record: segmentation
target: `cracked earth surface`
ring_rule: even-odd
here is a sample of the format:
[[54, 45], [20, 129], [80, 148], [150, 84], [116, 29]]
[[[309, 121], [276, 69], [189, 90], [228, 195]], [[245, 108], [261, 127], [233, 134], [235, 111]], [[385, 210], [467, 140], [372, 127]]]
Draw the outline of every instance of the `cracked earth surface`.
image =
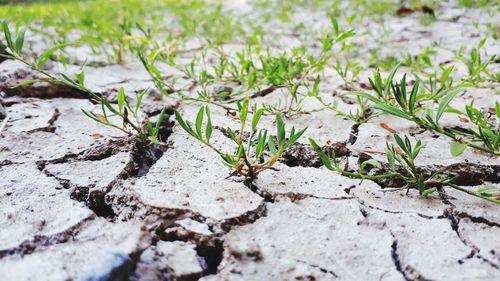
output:
[[[16, 62], [6, 60], [0, 64], [2, 103], [9, 118], [0, 140], [0, 280], [396, 280], [500, 280], [500, 206], [451, 190], [422, 199], [416, 190], [401, 190], [387, 184], [351, 179], [326, 171], [304, 137], [287, 151], [274, 170], [263, 172], [250, 189], [239, 177], [228, 177], [229, 171], [212, 151], [193, 139], [169, 118], [164, 123], [161, 138], [165, 143], [144, 148], [138, 139], [122, 137], [119, 132], [96, 123], [81, 114], [80, 109], [95, 110], [99, 108], [85, 96], [66, 88], [43, 83], [12, 89], [13, 84], [37, 75]], [[330, 142], [343, 160], [354, 166], [369, 151], [384, 150], [385, 142], [393, 137], [378, 124], [384, 122], [400, 133], [415, 133], [426, 145], [418, 168], [429, 172], [444, 168], [458, 176], [463, 188], [500, 183], [500, 158], [469, 150], [460, 157], [452, 157], [448, 151], [449, 140], [426, 131], [418, 131], [414, 124], [386, 116], [373, 119], [359, 127], [329, 111], [291, 117], [287, 124], [309, 128], [307, 134], [322, 143]], [[427, 27], [419, 26], [415, 17], [393, 18], [387, 23], [410, 39], [390, 38], [382, 51], [389, 52], [410, 42], [410, 52], [417, 52], [431, 40], [441, 40], [450, 47], [465, 38], [477, 41], [468, 25], [481, 20], [481, 10], [473, 11], [456, 22], [443, 20]], [[137, 91], [153, 85], [139, 64], [88, 68], [88, 80], [97, 91], [112, 95], [120, 86]], [[492, 105], [491, 98], [500, 101], [499, 96], [491, 94], [499, 85], [486, 89], [468, 89], [479, 104]], [[213, 124], [237, 129], [238, 123], [220, 109], [213, 108]], [[146, 96], [144, 114], [154, 116], [166, 102]], [[190, 121], [195, 117], [199, 104], [182, 104], [177, 107]], [[279, 90], [251, 101], [271, 103], [286, 98]], [[230, 141], [221, 129], [214, 131], [213, 143], [221, 148]], [[338, 90], [342, 83], [334, 73], [326, 73], [330, 88], [326, 92]], [[273, 130], [273, 118], [262, 117], [263, 126]], [[471, 96], [463, 94], [456, 102], [466, 104]], [[436, 57], [443, 61], [449, 60], [450, 54], [444, 52]], [[373, 69], [367, 69], [358, 80], [365, 81]], [[461, 10], [451, 10], [442, 19], [458, 14]], [[384, 155], [367, 154], [383, 163]], [[283, 42], [292, 44], [297, 39], [284, 37]], [[464, 125], [450, 117], [446, 123]], [[348, 110], [350, 104], [340, 102]]]

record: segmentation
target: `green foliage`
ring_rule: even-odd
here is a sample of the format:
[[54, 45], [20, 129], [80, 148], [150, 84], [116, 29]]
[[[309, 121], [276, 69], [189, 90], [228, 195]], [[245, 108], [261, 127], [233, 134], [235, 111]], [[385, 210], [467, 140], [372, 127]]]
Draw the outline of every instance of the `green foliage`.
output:
[[306, 128], [297, 132], [293, 126], [287, 138], [286, 135], [286, 126], [282, 118], [278, 114], [276, 117], [276, 136], [269, 135], [267, 130], [257, 128], [259, 122], [264, 112], [263, 108], [253, 110], [253, 115], [250, 122], [251, 126], [247, 133], [245, 131], [249, 118], [249, 102], [247, 98], [244, 101], [238, 104], [238, 113], [240, 124], [239, 132], [234, 132], [231, 128], [227, 128], [226, 131], [233, 143], [234, 148], [232, 153], [227, 153], [214, 146], [211, 141], [211, 137], [214, 129], [211, 120], [210, 111], [208, 106], [204, 106], [199, 109], [194, 125], [184, 119], [178, 111], [175, 111], [175, 116], [178, 123], [182, 129], [220, 155], [224, 164], [232, 169], [234, 173], [249, 179], [253, 180], [262, 172], [273, 167], [288, 146], [294, 143], [302, 136]]
[[[500, 204], [499, 191], [497, 187], [489, 188], [484, 188], [474, 192], [465, 189], [452, 183], [454, 179], [438, 171], [429, 176], [421, 172], [416, 165], [416, 159], [420, 153], [424, 146], [419, 139], [413, 144], [407, 136], [403, 138], [395, 133], [394, 137], [397, 147], [393, 144], [387, 143], [386, 147], [387, 167], [383, 167], [382, 164], [374, 159], [370, 159], [362, 163], [358, 171], [349, 171], [345, 168], [341, 167], [334, 151], [329, 155], [323, 151], [323, 150], [313, 139], [309, 138], [310, 143], [312, 147], [318, 154], [323, 163], [328, 170], [335, 171], [343, 175], [351, 178], [372, 180], [395, 179], [399, 179], [403, 181], [407, 188], [416, 188], [422, 197], [426, 197], [439, 190], [442, 186], [447, 186], [466, 193], [470, 195], [478, 197], [494, 203]], [[376, 174], [368, 174], [364, 171], [368, 166], [377, 168], [382, 173]]]
[[347, 55], [344, 59], [344, 63], [340, 62], [342, 61], [338, 59], [333, 67], [334, 69], [341, 78], [347, 83], [352, 83], [363, 69], [363, 67], [361, 67], [359, 63], [350, 61]]
[[495, 61], [496, 55], [492, 55], [488, 60], [484, 60], [481, 55], [481, 48], [486, 44], [486, 37], [480, 41], [476, 47], [472, 49], [468, 57], [463, 54], [463, 48], [456, 52], [456, 58], [464, 63], [467, 67], [469, 76], [463, 80], [473, 85], [478, 85], [480, 82], [484, 82], [485, 80], [484, 76], [493, 81], [498, 82], [498, 77], [490, 73], [487, 67]]
[[[87, 88], [83, 63], [66, 52], [68, 46], [90, 48], [97, 59], [89, 58], [89, 65], [101, 64], [102, 56], [107, 58], [106, 63], [127, 63], [135, 53], [160, 93], [166, 98], [186, 102], [203, 103], [193, 123], [187, 122], [176, 110], [175, 115], [181, 128], [219, 154], [223, 162], [239, 175], [253, 180], [263, 171], [272, 168], [286, 149], [304, 134], [305, 130], [286, 132], [283, 118], [330, 109], [338, 116], [352, 120], [359, 125], [376, 116], [388, 114], [411, 121], [424, 129], [429, 129], [451, 139], [450, 153], [458, 157], [468, 148], [478, 149], [496, 156], [500, 155], [500, 107], [497, 103], [494, 109], [476, 108], [472, 102], [463, 109], [455, 109], [453, 101], [462, 87], [483, 86], [499, 81], [500, 74], [491, 71], [495, 56], [484, 59], [485, 38], [467, 54], [462, 47], [454, 56], [467, 67], [467, 77], [458, 77], [453, 61], [437, 65], [435, 58], [441, 44], [435, 41], [416, 55], [391, 55], [379, 60], [380, 48], [367, 49], [352, 39], [357, 33], [348, 27], [353, 24], [383, 23], [369, 29], [359, 36], [371, 36], [375, 44], [385, 44], [391, 31], [383, 22], [388, 14], [394, 14], [402, 5], [394, 0], [375, 1], [357, 0], [339, 1], [317, 0], [296, 0], [248, 1], [248, 5], [259, 11], [259, 19], [210, 1], [138, 0], [105, 1], [89, 0], [85, 1], [60, 1], [0, 6], [0, 17], [8, 22], [2, 22], [3, 38], [0, 48], [6, 52], [0, 56], [22, 62], [41, 74], [42, 78], [21, 82], [18, 87], [40, 82], [58, 83], [73, 88], [101, 104], [98, 112], [83, 111], [89, 118], [130, 135], [137, 135], [144, 143], [159, 143], [161, 123], [166, 117], [167, 111], [164, 107], [155, 123], [141, 119], [140, 107], [147, 90], [134, 97], [119, 89], [116, 104]], [[449, 178], [438, 173], [432, 176], [424, 175], [416, 168], [415, 161], [423, 146], [420, 141], [410, 142], [409, 138], [395, 135], [395, 144], [387, 144], [387, 166], [373, 159], [361, 163], [358, 171], [350, 171], [340, 165], [335, 155], [328, 155], [311, 139], [311, 143], [327, 168], [353, 178], [377, 180], [396, 178], [405, 182], [408, 187], [416, 188], [424, 198], [445, 185], [469, 193], [454, 185]], [[208, 104], [239, 113], [240, 130], [225, 129], [233, 145], [231, 152], [216, 146], [213, 141], [214, 129]], [[371, 51], [370, 65], [391, 72], [384, 78], [378, 70], [368, 81], [374, 93], [359, 93], [368, 86], [356, 81], [365, 64], [354, 56]], [[351, 93], [337, 94], [332, 102], [323, 95], [332, 88], [322, 86], [328, 81], [322, 81], [332, 70], [343, 80]], [[34, 57], [26, 57], [32, 51], [25, 41], [26, 30], [41, 36], [51, 48]], [[44, 70], [50, 60], [83, 65], [73, 76], [63, 73], [54, 74]], [[327, 26], [310, 25], [294, 15], [304, 8], [330, 17]], [[278, 89], [287, 95], [285, 100], [249, 109], [249, 99], [261, 97]], [[267, 130], [257, 128], [263, 115], [276, 114], [276, 133], [272, 136]], [[443, 116], [454, 114], [469, 125], [465, 128], [446, 128]], [[492, 201], [498, 200], [498, 189], [484, 188], [471, 194]], [[345, 112], [338, 107], [338, 98], [355, 95], [355, 108]], [[436, 9], [439, 1], [408, 1], [404, 4], [416, 10], [424, 5]], [[303, 43], [282, 49], [280, 40], [291, 36]], [[461, 1], [460, 6], [489, 6], [485, 1]], [[421, 14], [419, 18], [424, 26], [434, 22], [435, 16]], [[304, 101], [308, 98], [316, 99], [322, 107], [312, 109]], [[395, 77], [400, 67], [405, 67], [409, 74], [396, 81]], [[179, 71], [181, 76], [166, 71], [165, 63]], [[230, 85], [227, 91], [213, 91], [217, 85]], [[487, 32], [496, 36], [497, 26], [491, 23]], [[291, 23], [282, 28], [274, 28], [281, 21]], [[245, 46], [236, 50], [233, 46]], [[480, 33], [479, 24], [474, 24]]]
[[459, 0], [457, 4], [458, 4], [458, 7], [472, 8], [479, 7], [487, 7], [491, 5], [495, 5], [495, 2], [497, 1], [485, 0]]
[[[63, 72], [56, 76], [42, 69], [53, 53], [58, 50], [65, 47], [68, 44], [62, 44], [54, 47], [46, 51], [39, 56], [30, 61], [24, 58], [22, 51], [24, 40], [24, 31], [20, 30], [15, 36], [11, 33], [8, 24], [4, 22], [2, 26], [9, 54], [4, 57], [18, 61], [30, 67], [44, 77], [43, 79], [27, 80], [20, 83], [15, 87], [25, 86], [40, 82], [45, 82], [64, 85], [86, 94], [91, 98], [96, 100], [101, 106], [101, 111], [99, 114], [81, 109], [84, 114], [95, 121], [104, 125], [115, 128], [131, 136], [134, 131], [144, 143], [158, 143], [160, 126], [165, 117], [166, 108], [163, 109], [155, 126], [146, 120], [147, 130], [143, 129], [139, 116], [140, 114], [139, 110], [144, 96], [149, 90], [145, 90], [139, 94], [135, 104], [131, 105], [122, 87], [118, 92], [117, 97], [117, 105], [113, 105], [105, 98], [99, 94], [95, 93], [85, 86], [85, 74], [83, 70], [84, 66], [76, 73], [73, 78]], [[113, 122], [111, 116], [115, 116], [121, 119], [120, 123]]]
[[[356, 95], [363, 97], [374, 103], [374, 107], [386, 114], [392, 115], [415, 122], [421, 127], [435, 131], [450, 138], [455, 142], [496, 155], [500, 155], [500, 132], [498, 126], [490, 122], [490, 114], [482, 114], [480, 110], [473, 107], [473, 102], [466, 107], [466, 113], [474, 127], [471, 129], [463, 129], [459, 130], [451, 128], [445, 128], [440, 125], [440, 121], [444, 113], [448, 112], [452, 114], [461, 114], [461, 111], [451, 108], [450, 104], [455, 97], [459, 93], [458, 89], [439, 90], [439, 95], [426, 95], [420, 93], [420, 81], [417, 80], [409, 92], [406, 80], [406, 75], [401, 79], [400, 83], [394, 83], [393, 79], [398, 67], [395, 67], [386, 80], [384, 85], [379, 72], [377, 71], [374, 79], [369, 79], [377, 97], [366, 93], [357, 93]], [[459, 150], [456, 144], [453, 144], [452, 154], [459, 154]], [[445, 80], [451, 69], [447, 68], [440, 80]], [[438, 107], [433, 106], [436, 100], [434, 99], [439, 96]], [[494, 116], [497, 121], [499, 116]], [[428, 106], [426, 109], [424, 105]]]
[[[245, 96], [255, 97], [260, 96], [262, 91], [281, 89], [286, 89], [290, 96], [290, 104], [267, 109], [272, 113], [284, 113], [289, 116], [300, 112], [300, 105], [304, 99], [299, 94], [300, 87], [311, 88], [311, 83], [307, 78], [311, 75], [317, 75], [323, 71], [332, 57], [334, 52], [333, 48], [337, 45], [342, 49], [346, 40], [356, 35], [354, 30], [344, 30], [339, 28], [336, 19], [332, 18], [332, 26], [325, 35], [320, 38], [321, 52], [316, 55], [310, 55], [304, 45], [281, 52], [264, 51], [258, 46], [248, 46], [244, 49], [230, 54], [224, 51], [220, 45], [215, 44], [202, 47], [199, 56], [194, 56], [189, 64], [179, 64], [173, 55], [167, 56], [160, 55], [161, 50], [156, 51], [151, 55], [147, 56], [141, 49], [138, 56], [153, 80], [158, 91], [164, 95], [177, 94], [184, 100], [192, 100], [216, 105], [232, 111], [232, 109], [218, 100], [242, 101]], [[197, 97], [188, 96], [183, 94], [181, 89], [174, 89], [175, 80], [169, 82], [154, 64], [161, 62], [165, 62], [181, 71], [192, 81], [192, 87], [198, 86]], [[209, 87], [217, 82], [222, 83], [232, 82], [247, 86], [223, 96], [214, 96], [210, 94]], [[342, 68], [341, 73], [347, 75], [351, 73], [351, 79], [355, 78], [361, 70], [361, 66], [350, 61], [346, 69]], [[214, 54], [216, 63], [208, 63], [213, 57], [207, 59], [207, 53]]]

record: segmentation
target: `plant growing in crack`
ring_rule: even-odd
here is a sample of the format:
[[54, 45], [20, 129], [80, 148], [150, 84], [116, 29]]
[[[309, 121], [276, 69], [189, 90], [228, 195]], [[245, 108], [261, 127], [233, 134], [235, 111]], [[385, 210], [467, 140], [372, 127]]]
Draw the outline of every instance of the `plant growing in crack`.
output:
[[490, 81], [498, 82], [498, 76], [496, 76], [489, 71], [487, 67], [495, 61], [496, 55], [492, 55], [489, 59], [485, 60], [481, 57], [481, 48], [486, 44], [486, 37], [480, 41], [476, 47], [472, 49], [468, 58], [463, 53], [463, 49], [458, 50], [456, 53], [456, 58], [461, 61], [466, 65], [468, 72], [469, 76], [464, 79], [464, 82], [468, 82], [472, 85], [477, 85], [480, 83], [485, 81], [484, 74]]
[[385, 172], [376, 175], [365, 173], [365, 169], [369, 166], [375, 167], [379, 169], [383, 168], [381, 163], [374, 159], [370, 159], [362, 163], [358, 171], [348, 171], [347, 167], [341, 167], [334, 151], [329, 155], [316, 143], [314, 139], [309, 139], [311, 145], [318, 155], [327, 169], [337, 172], [344, 176], [357, 179], [364, 179], [377, 181], [387, 179], [398, 179], [403, 181], [408, 189], [413, 188], [417, 188], [421, 197], [427, 197], [441, 188], [447, 186], [468, 194], [500, 205], [500, 189], [493, 187], [483, 188], [476, 191], [476, 192], [465, 189], [453, 183], [454, 178], [442, 173], [438, 171], [429, 176], [420, 171], [416, 165], [416, 159], [424, 146], [419, 139], [413, 144], [407, 136], [403, 138], [396, 134], [394, 137], [397, 145], [386, 143], [386, 153], [388, 168]]
[[[7, 23], [3, 22], [2, 26], [6, 42], [5, 44], [8, 54], [0, 54], [0, 56], [21, 62], [41, 75], [40, 79], [27, 80], [20, 83], [15, 87], [27, 86], [36, 83], [45, 82], [67, 86], [87, 95], [90, 98], [101, 105], [101, 113], [90, 112], [82, 109], [84, 114], [95, 121], [102, 124], [119, 130], [130, 136], [135, 133], [143, 143], [158, 143], [158, 138], [161, 124], [165, 118], [166, 108], [163, 108], [155, 125], [148, 120], [141, 120], [139, 110], [144, 96], [149, 90], [142, 91], [138, 96], [134, 105], [130, 102], [122, 87], [118, 92], [116, 105], [113, 104], [100, 94], [94, 92], [85, 85], [85, 74], [83, 70], [85, 63], [79, 71], [75, 73], [74, 78], [64, 73], [60, 73], [57, 76], [45, 70], [44, 67], [55, 52], [70, 44], [64, 44], [58, 45], [48, 50], [31, 60], [24, 58], [22, 51], [24, 43], [24, 29], [20, 29], [17, 34], [12, 34]], [[118, 117], [121, 122], [119, 123], [114, 122], [111, 117]], [[146, 129], [142, 128], [145, 122]]]
[[286, 126], [282, 118], [278, 114], [276, 117], [276, 137], [269, 134], [267, 130], [257, 128], [265, 109], [263, 108], [253, 110], [253, 116], [251, 117], [250, 130], [246, 131], [247, 121], [249, 118], [249, 101], [247, 97], [243, 102], [237, 102], [239, 117], [240, 127], [238, 132], [234, 132], [231, 128], [227, 128], [227, 132], [234, 145], [234, 149], [232, 153], [227, 153], [222, 151], [211, 143], [213, 128], [209, 107], [203, 105], [199, 110], [194, 125], [184, 119], [178, 111], [175, 111], [175, 117], [180, 126], [189, 134], [219, 154], [225, 165], [233, 169], [233, 175], [239, 175], [244, 177], [251, 183], [262, 172], [269, 169], [275, 169], [273, 167], [287, 148], [301, 137], [307, 128], [297, 131], [293, 126], [287, 139], [286, 134]]
[[[146, 124], [146, 129], [143, 128], [143, 122], [139, 119], [140, 114], [139, 110], [144, 96], [149, 90], [143, 90], [137, 97], [137, 99], [134, 105], [127, 99], [125, 92], [121, 87], [117, 96], [117, 105], [115, 106], [103, 98], [98, 101], [101, 105], [101, 113], [95, 113], [82, 109], [82, 112], [87, 116], [95, 121], [104, 125], [118, 129], [128, 135], [132, 135], [134, 131], [142, 142], [155, 144], [159, 143], [160, 127], [165, 118], [167, 107], [164, 107], [161, 111], [155, 124], [148, 120], [145, 120]], [[122, 122], [117, 124], [110, 119], [110, 112], [112, 116], [118, 116]]]
[[[325, 109], [329, 109], [334, 111], [336, 115], [345, 118], [347, 118], [359, 125], [366, 122], [371, 118], [372, 118], [381, 114], [374, 114], [371, 107], [368, 103], [368, 99], [360, 95], [356, 96], [356, 102], [357, 108], [348, 112], [339, 109], [339, 104], [337, 99], [334, 99], [331, 103], [326, 102], [320, 94], [319, 86], [321, 79], [319, 75], [318, 75], [314, 82], [312, 87], [308, 87], [308, 97], [313, 97], [323, 105], [323, 108], [317, 109], [313, 111], [321, 111]], [[338, 96], [341, 98], [350, 95], [349, 93]]]
[[[406, 76], [405, 74], [399, 83], [394, 83], [393, 78], [398, 67], [397, 65], [387, 78], [387, 82], [383, 85], [381, 77], [377, 70], [374, 80], [370, 79], [370, 83], [375, 91], [377, 95], [375, 96], [365, 93], [356, 93], [356, 95], [361, 96], [374, 103], [374, 107], [384, 113], [412, 121], [423, 128], [429, 129], [452, 139], [451, 153], [456, 156], [460, 155], [467, 146], [488, 153], [498, 156], [500, 155], [500, 130], [498, 124], [500, 117], [500, 108], [496, 105], [494, 114], [489, 113], [483, 114], [480, 109], [474, 107], [472, 103], [466, 107], [466, 114], [449, 106], [452, 101], [459, 92], [459, 88], [451, 88], [439, 94], [439, 96], [420, 94], [420, 82], [417, 80], [409, 92], [407, 88]], [[468, 117], [467, 122], [473, 125], [472, 128], [449, 128], [445, 127], [440, 124], [442, 117], [445, 112], [465, 115]], [[437, 108], [432, 106], [434, 102], [439, 102]], [[495, 118], [495, 123], [490, 120]]]
[[[323, 71], [333, 56], [333, 49], [336, 44], [343, 44], [347, 40], [355, 35], [355, 30], [340, 30], [337, 22], [333, 17], [332, 22], [333, 29], [319, 39], [321, 47], [319, 54], [315, 55], [308, 53], [305, 45], [277, 53], [268, 50], [263, 52], [260, 47], [248, 46], [242, 51], [231, 54], [224, 52], [221, 45], [202, 47], [200, 58], [195, 56], [188, 65], [177, 64], [172, 56], [163, 57], [161, 49], [152, 56], [146, 56], [139, 51], [139, 56], [144, 66], [152, 78], [159, 92], [165, 95], [176, 94], [178, 99], [201, 102], [218, 106], [227, 110], [232, 110], [226, 103], [230, 101], [243, 101], [247, 96], [252, 97], [262, 96], [278, 89], [285, 89], [289, 96], [288, 102], [272, 108], [271, 114], [278, 113], [288, 117], [293, 115], [302, 113], [301, 104], [306, 95], [301, 93], [301, 88], [308, 88], [310, 83], [308, 78], [312, 75], [316, 75]], [[154, 64], [160, 60], [165, 60], [172, 66], [184, 73], [191, 82], [189, 90], [198, 85], [197, 96], [185, 95], [183, 91], [174, 89], [173, 84], [158, 69]], [[233, 82], [244, 86], [233, 92], [229, 93], [225, 92], [224, 96], [211, 95], [206, 88], [216, 82], [224, 83]], [[357, 66], [350, 62], [349, 69], [342, 69], [340, 73], [352, 72], [357, 76], [358, 70]], [[211, 66], [207, 66], [207, 61], [213, 59], [218, 62]], [[207, 58], [207, 52], [214, 53], [215, 58]], [[226, 100], [225, 104], [219, 100]]]
[[343, 64], [341, 59], [337, 59], [336, 63], [333, 66], [333, 68], [346, 84], [352, 84], [353, 82], [363, 69], [360, 65], [359, 63], [351, 61], [347, 56], [344, 57], [344, 61]]

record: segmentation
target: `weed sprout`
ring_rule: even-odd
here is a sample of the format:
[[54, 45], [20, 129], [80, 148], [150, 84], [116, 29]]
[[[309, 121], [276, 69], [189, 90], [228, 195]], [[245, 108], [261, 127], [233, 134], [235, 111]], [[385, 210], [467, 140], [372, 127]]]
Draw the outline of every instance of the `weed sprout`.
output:
[[338, 161], [334, 151], [329, 155], [316, 143], [314, 139], [309, 139], [311, 145], [316, 152], [320, 157], [323, 163], [328, 170], [335, 171], [343, 175], [351, 178], [372, 180], [395, 179], [402, 180], [407, 188], [416, 188], [421, 196], [426, 197], [435, 192], [440, 188], [444, 186], [450, 187], [476, 197], [495, 203], [500, 204], [500, 189], [492, 187], [484, 188], [474, 192], [453, 184], [454, 178], [448, 176], [438, 171], [429, 176], [421, 172], [416, 166], [416, 159], [424, 146], [420, 140], [412, 144], [407, 135], [403, 138], [396, 134], [394, 136], [397, 146], [393, 144], [387, 143], [386, 152], [388, 167], [383, 173], [375, 175], [366, 174], [364, 171], [367, 166], [371, 166], [382, 169], [382, 164], [374, 159], [368, 160], [362, 163], [358, 171], [349, 171], [341, 166]]
[[[166, 108], [163, 109], [155, 126], [146, 121], [147, 129], [143, 129], [143, 123], [139, 117], [139, 111], [144, 95], [148, 92], [145, 90], [139, 94], [135, 104], [131, 105], [122, 87], [118, 92], [118, 101], [117, 105], [113, 105], [104, 97], [99, 94], [94, 92], [85, 86], [85, 74], [83, 70], [84, 66], [75, 74], [73, 78], [64, 73], [59, 73], [59, 76], [54, 75], [43, 69], [51, 56], [58, 50], [69, 44], [62, 44], [51, 48], [32, 60], [25, 59], [22, 52], [24, 41], [25, 30], [21, 29], [17, 34], [12, 34], [7, 23], [3, 22], [2, 26], [6, 41], [6, 45], [8, 54], [4, 55], [0, 54], [2, 56], [9, 59], [16, 60], [28, 66], [43, 76], [41, 79], [28, 80], [20, 83], [15, 87], [24, 86], [40, 82], [46, 82], [56, 84], [60, 84], [74, 89], [87, 95], [98, 102], [101, 106], [101, 113], [90, 112], [82, 109], [84, 114], [95, 121], [104, 125], [115, 128], [129, 135], [135, 132], [143, 143], [157, 143], [159, 134], [160, 126], [165, 117]], [[110, 114], [117, 116], [121, 119], [121, 123], [117, 124], [110, 120]]]
[[269, 135], [267, 130], [257, 128], [259, 122], [264, 112], [264, 108], [254, 109], [251, 121], [251, 128], [245, 132], [248, 117], [249, 119], [249, 101], [247, 97], [242, 103], [238, 102], [238, 108], [240, 127], [238, 132], [234, 132], [231, 128], [227, 128], [227, 132], [234, 145], [233, 153], [227, 153], [220, 150], [211, 143], [211, 139], [213, 128], [209, 107], [205, 106], [200, 108], [193, 126], [190, 122], [184, 120], [179, 112], [175, 110], [175, 117], [182, 129], [220, 155], [225, 165], [233, 169], [234, 174], [242, 176], [251, 181], [257, 178], [260, 173], [273, 167], [280, 157], [289, 146], [294, 143], [302, 136], [306, 129], [296, 131], [293, 126], [287, 138], [286, 135], [286, 127], [282, 118], [278, 114], [276, 117], [276, 136]]

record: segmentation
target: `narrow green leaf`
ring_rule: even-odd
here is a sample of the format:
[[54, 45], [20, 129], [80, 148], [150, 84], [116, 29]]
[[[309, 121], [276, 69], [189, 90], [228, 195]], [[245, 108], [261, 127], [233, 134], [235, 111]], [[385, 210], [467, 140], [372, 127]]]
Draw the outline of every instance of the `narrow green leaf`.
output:
[[281, 146], [283, 142], [284, 144], [285, 138], [285, 124], [283, 120], [279, 114], [277, 115], [276, 115], [277, 133], [278, 146], [282, 147]]
[[390, 95], [390, 90], [393, 83], [393, 79], [397, 71], [400, 67], [401, 66], [401, 62], [399, 62], [393, 69], [389, 75], [386, 82], [384, 92], [385, 97], [388, 98]]
[[245, 124], [247, 119], [248, 109], [249, 100], [250, 99], [246, 98], [245, 99], [243, 102], [239, 111], [239, 115], [241, 124], [243, 125]]
[[408, 106], [408, 110], [410, 114], [414, 114], [415, 110], [415, 105], [416, 103], [419, 86], [419, 81], [417, 80], [414, 85], [412, 89], [412, 91], [409, 98]]
[[375, 105], [376, 108], [385, 112], [386, 113], [399, 117], [409, 120], [412, 120], [412, 116], [405, 112], [393, 106], [392, 106], [385, 104], [380, 103]]
[[220, 154], [221, 158], [224, 160], [225, 164], [229, 166], [230, 167], [234, 167], [237, 163], [237, 162], [233, 157], [233, 156], [226, 154]]
[[454, 69], [454, 65], [451, 65], [451, 66], [443, 70], [443, 72], [441, 76], [440, 80], [441, 88], [448, 80], [449, 76], [453, 70]]
[[273, 156], [274, 155], [278, 152], [277, 151], [276, 146], [274, 142], [273, 136], [269, 136], [268, 145], [269, 150]]
[[399, 135], [395, 134], [394, 137], [396, 141], [396, 142], [401, 149], [408, 154], [408, 150], [405, 143]]
[[193, 134], [192, 130], [190, 130], [190, 128], [184, 120], [181, 115], [176, 109], [174, 112], [174, 113], [176, 120], [183, 129], [190, 134]]
[[160, 114], [157, 120], [156, 125], [154, 129], [154, 135], [157, 136], [159, 135], [159, 130], [160, 132], [161, 125], [165, 117], [165, 114], [167, 110], [167, 107], [164, 107], [160, 113]]
[[13, 44], [11, 32], [10, 31], [7, 22], [4, 21], [2, 25], [3, 27], [4, 35], [6, 39], [7, 43], [7, 47], [12, 51], [15, 51], [15, 48]]
[[94, 113], [86, 111], [87, 110], [81, 109], [82, 112], [87, 116], [97, 122], [102, 123], [101, 120], [96, 117]]
[[317, 143], [316, 143], [314, 139], [310, 138], [309, 137], [309, 141], [311, 145], [315, 151], [319, 156], [326, 168], [332, 171], [336, 169], [334, 168], [330, 159]]
[[209, 142], [212, 135], [213, 129], [211, 119], [210, 111], [208, 105], [205, 110], [205, 111], [207, 118], [207, 122], [205, 131], [205, 135], [207, 142]]
[[267, 137], [267, 131], [265, 130], [263, 130], [263, 134], [261, 130], [259, 133], [258, 140], [256, 150], [255, 152], [257, 160], [259, 158], [260, 158], [264, 150], [265, 150]]
[[339, 27], [338, 22], [335, 16], [331, 15], [333, 16], [330, 16], [330, 20], [334, 31], [334, 33], [336, 36], [339, 32]]
[[436, 113], [435, 121], [438, 125], [440, 120], [442, 115], [445, 111], [447, 108], [449, 104], [453, 99], [459, 92], [460, 91], [452, 91], [444, 97], [443, 97], [441, 102], [438, 107], [438, 109]]
[[121, 87], [118, 92], [117, 97], [117, 101], [120, 114], [121, 113], [123, 112], [123, 108], [125, 104], [125, 98], [126, 100], [125, 93], [123, 87]]
[[70, 45], [69, 43], [62, 43], [64, 44], [59, 44], [53, 47], [46, 51], [37, 58], [36, 63], [37, 67], [41, 69], [42, 68], [44, 67], [49, 60], [52, 55], [58, 50]]
[[354, 95], [359, 97], [366, 98], [366, 99], [375, 103], [382, 103], [384, 102], [380, 99], [371, 95], [371, 94], [359, 92], [356, 92], [352, 93], [348, 93], [348, 95]]
[[85, 72], [84, 74], [83, 70], [81, 70], [75, 73], [76, 79], [77, 82], [78, 80], [78, 84], [83, 86], [85, 81]]
[[16, 41], [15, 44], [15, 51], [17, 54], [21, 54], [23, 48], [25, 35], [26, 31], [26, 29], [25, 28], [21, 28], [17, 35]]
[[14, 86], [15, 87], [20, 87], [33, 84], [36, 83], [43, 82], [47, 82], [47, 81], [39, 79], [35, 79], [31, 80], [28, 80], [21, 82]]
[[247, 81], [248, 87], [249, 88], [253, 88], [257, 79], [257, 75], [256, 71], [251, 71], [248, 75]]
[[477, 48], [478, 50], [482, 48], [486, 42], [487, 38], [483, 38], [479, 43]]
[[422, 197], [427, 197], [431, 194], [437, 191], [437, 188], [433, 187], [433, 188], [424, 189], [422, 193], [421, 192]]
[[63, 73], [59, 74], [62, 76], [65, 81], [71, 85], [75, 86], [76, 85], [78, 84], [75, 81], [75, 80], [72, 79], [65, 74]]
[[486, 197], [500, 197], [500, 189], [498, 186], [490, 185], [489, 186], [485, 186], [480, 188], [476, 191], [476, 193]]
[[199, 110], [197, 115], [196, 122], [195, 126], [197, 135], [200, 137], [198, 138], [202, 138], [202, 127], [204, 116], [204, 108], [202, 105]]
[[236, 135], [232, 129], [228, 127], [227, 129], [227, 133], [230, 135], [231, 139], [235, 142], [239, 141], [238, 140]]
[[113, 113], [117, 115], [120, 115], [120, 111], [119, 113], [106, 99], [102, 98], [100, 98], [99, 101], [101, 104], [107, 108]]
[[253, 116], [252, 121], [252, 132], [255, 132], [257, 126], [259, 122], [261, 117], [265, 111], [265, 108], [257, 109]]
[[395, 169], [395, 159], [393, 147], [388, 144], [387, 143], [386, 155], [389, 167], [393, 172]]
[[148, 91], [148, 89], [146, 89], [142, 91], [138, 96], [135, 108], [135, 112], [137, 112], [140, 107], [142, 103], [142, 100], [144, 96]]
[[351, 30], [344, 32], [341, 33], [336, 36], [335, 40], [336, 42], [340, 42], [348, 38], [353, 37], [356, 33], [355, 31], [351, 29]]
[[296, 133], [291, 135], [287, 143], [287, 147], [288, 146], [296, 142], [304, 133], [307, 129], [307, 127], [305, 128], [300, 131]]
[[146, 123], [146, 125], [149, 135], [154, 138], [155, 132], [154, 128], [153, 127], [152, 122], [149, 121], [149, 119]]
[[420, 151], [426, 146], [422, 144], [421, 140], [418, 140], [416, 144], [415, 143], [415, 148], [413, 150], [413, 156], [412, 154], [413, 159], [414, 159], [418, 156], [420, 152]]

